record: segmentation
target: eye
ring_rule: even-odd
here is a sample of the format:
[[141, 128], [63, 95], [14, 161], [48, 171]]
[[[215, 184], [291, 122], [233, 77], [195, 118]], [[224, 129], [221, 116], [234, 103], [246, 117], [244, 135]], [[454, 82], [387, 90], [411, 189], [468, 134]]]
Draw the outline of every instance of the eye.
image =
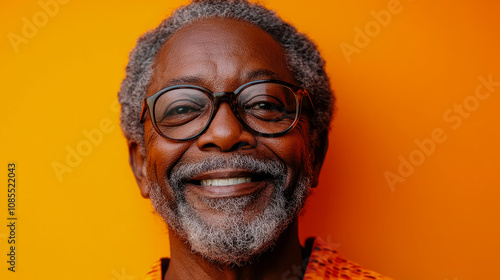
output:
[[255, 110], [263, 110], [282, 111], [286, 110], [284, 105], [282, 101], [275, 97], [270, 95], [264, 94], [259, 94], [261, 95], [257, 95], [253, 96], [247, 100], [243, 103], [243, 107], [244, 109]]
[[157, 119], [158, 124], [168, 126], [176, 126], [184, 124], [193, 120], [204, 113], [207, 107], [206, 104], [201, 104], [189, 99], [180, 99], [182, 100], [177, 100], [167, 106], [166, 107], [161, 115], [161, 118]]
[[281, 106], [277, 104], [274, 103], [261, 101], [261, 102], [256, 103], [251, 105], [251, 106], [252, 107], [248, 106], [244, 109], [249, 109], [268, 110], [276, 110], [280, 109]]
[[245, 102], [242, 107], [244, 114], [248, 114], [261, 120], [270, 121], [276, 121], [283, 118], [286, 114], [286, 107], [281, 101], [274, 97], [265, 94], [261, 95], [255, 96]]
[[165, 112], [165, 117], [176, 115], [186, 114], [195, 112], [200, 110], [199, 105], [198, 107], [186, 105], [180, 105], [172, 108]]
[[245, 105], [243, 109], [246, 111], [251, 112], [255, 115], [284, 113], [283, 112], [285, 111], [285, 107], [281, 104], [274, 101], [275, 102], [265, 101], [256, 101]]

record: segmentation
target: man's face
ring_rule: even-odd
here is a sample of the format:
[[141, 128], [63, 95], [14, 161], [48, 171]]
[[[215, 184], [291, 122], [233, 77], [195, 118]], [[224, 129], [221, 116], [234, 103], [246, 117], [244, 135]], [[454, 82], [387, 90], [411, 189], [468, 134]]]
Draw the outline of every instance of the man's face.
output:
[[[232, 112], [228, 103], [223, 102], [209, 127], [198, 139], [181, 142], [173, 142], [162, 137], [154, 130], [149, 116], [145, 123], [147, 185], [142, 187], [144, 193], [148, 193], [154, 206], [176, 233], [190, 244], [193, 250], [213, 260], [221, 262], [242, 262], [267, 248], [277, 237], [295, 216], [300, 209], [306, 196], [311, 175], [310, 162], [309, 124], [306, 117], [301, 117], [297, 126], [285, 135], [273, 138], [253, 135], [242, 126]], [[155, 60], [153, 77], [147, 92], [149, 96], [166, 87], [177, 84], [187, 84], [200, 86], [215, 92], [232, 91], [247, 82], [264, 79], [277, 79], [297, 84], [287, 66], [283, 49], [273, 38], [257, 27], [231, 19], [206, 19], [186, 26], [175, 33], [160, 50]], [[240, 249], [231, 245], [247, 242]]]

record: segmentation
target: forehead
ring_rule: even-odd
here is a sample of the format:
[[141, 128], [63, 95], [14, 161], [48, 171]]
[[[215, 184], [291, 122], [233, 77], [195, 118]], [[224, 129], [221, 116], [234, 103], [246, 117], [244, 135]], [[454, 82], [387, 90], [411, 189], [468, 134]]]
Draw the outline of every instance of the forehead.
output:
[[228, 91], [236, 89], [239, 85], [252, 80], [268, 78], [279, 79], [293, 83], [293, 76], [287, 66], [285, 52], [279, 43], [267, 33], [258, 27], [246, 22], [230, 19], [211, 18], [198, 21], [185, 26], [172, 35], [160, 50], [155, 58], [153, 77], [147, 95], [151, 95], [165, 87], [174, 84], [185, 83], [201, 85], [213, 90]]

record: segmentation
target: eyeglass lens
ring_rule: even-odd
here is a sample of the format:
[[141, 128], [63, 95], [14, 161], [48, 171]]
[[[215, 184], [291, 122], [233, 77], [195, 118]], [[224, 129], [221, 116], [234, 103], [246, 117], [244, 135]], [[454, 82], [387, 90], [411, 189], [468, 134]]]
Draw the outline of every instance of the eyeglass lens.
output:
[[[291, 89], [283, 85], [272, 83], [261, 83], [252, 85], [243, 89], [237, 96], [237, 110], [243, 122], [254, 130], [260, 133], [271, 134], [283, 132], [293, 125], [298, 113], [297, 97]], [[179, 140], [189, 138], [201, 132], [207, 125], [214, 109], [212, 97], [203, 91], [191, 88], [177, 88], [163, 93], [157, 100], [154, 106], [155, 121], [159, 130], [166, 136], [170, 138]]]

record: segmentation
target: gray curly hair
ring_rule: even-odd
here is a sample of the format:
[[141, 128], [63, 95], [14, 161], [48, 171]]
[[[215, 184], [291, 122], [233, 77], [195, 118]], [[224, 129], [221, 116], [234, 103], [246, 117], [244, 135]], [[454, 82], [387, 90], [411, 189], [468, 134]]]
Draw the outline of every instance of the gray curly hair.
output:
[[191, 4], [178, 8], [172, 15], [161, 22], [159, 26], [143, 35], [139, 38], [135, 47], [131, 52], [126, 70], [126, 76], [122, 82], [118, 97], [121, 108], [121, 128], [128, 141], [136, 141], [144, 153], [144, 124], [139, 122], [142, 101], [146, 96], [146, 91], [153, 74], [153, 65], [156, 54], [168, 39], [178, 30], [184, 26], [196, 21], [214, 17], [235, 19], [252, 23], [268, 33], [282, 46], [285, 51], [288, 66], [301, 87], [305, 88], [310, 94], [315, 110], [310, 122], [311, 134], [314, 141], [319, 133], [328, 129], [332, 118], [335, 98], [330, 88], [329, 80], [324, 69], [325, 63], [315, 45], [306, 35], [298, 32], [295, 28], [278, 17], [275, 13], [258, 4], [248, 2], [248, 0], [193, 0]]

